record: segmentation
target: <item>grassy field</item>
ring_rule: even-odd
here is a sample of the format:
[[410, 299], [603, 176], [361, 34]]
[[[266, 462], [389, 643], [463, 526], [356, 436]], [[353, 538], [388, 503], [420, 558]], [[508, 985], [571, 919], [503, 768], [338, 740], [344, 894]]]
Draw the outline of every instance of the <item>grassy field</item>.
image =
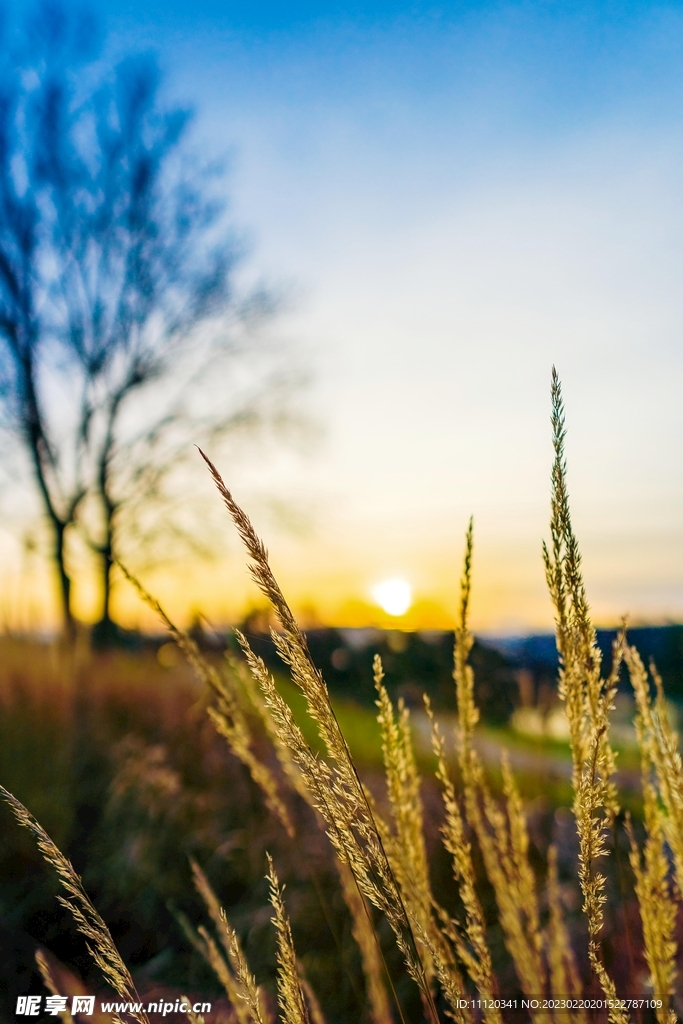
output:
[[[252, 968], [274, 998], [275, 953], [264, 879], [266, 849], [275, 855], [281, 877], [286, 881], [293, 926], [307, 975], [326, 1006], [328, 1020], [349, 1021], [363, 1012], [362, 974], [347, 912], [340, 895], [329, 845], [300, 801], [293, 806], [300, 836], [294, 846], [264, 806], [261, 793], [205, 716], [209, 696], [182, 659], [164, 668], [153, 648], [95, 655], [85, 649], [67, 654], [55, 646], [5, 637], [0, 642], [0, 781], [34, 813], [77, 868], [134, 974], [141, 992], [188, 990], [217, 999], [220, 993], [214, 977], [183, 934], [182, 917], [199, 924], [204, 912], [190, 880], [189, 856], [204, 866], [243, 939]], [[47, 948], [95, 989], [101, 988], [81, 938], [55, 900], [56, 884], [29, 840], [3, 808], [0, 847], [0, 956], [9, 965], [4, 1020], [16, 994], [41, 990], [32, 959], [36, 946]], [[570, 926], [581, 934], [578, 893], [572, 880], [576, 841], [571, 819], [570, 753], [568, 744], [525, 737], [513, 730], [481, 724], [475, 741], [495, 787], [500, 783], [500, 748], [507, 747], [527, 806], [532, 860], [542, 879], [549, 842], [559, 842]], [[434, 888], [446, 906], [458, 907], [449, 859], [438, 839], [443, 814], [423, 712], [413, 712], [414, 736], [425, 810], [425, 832]], [[355, 760], [381, 807], [386, 805], [380, 730], [372, 709], [337, 699], [334, 708]], [[489, 920], [490, 940], [501, 984], [517, 990], [514, 972], [500, 933], [492, 890], [483, 882], [481, 893]], [[632, 895], [624, 902], [616, 875], [612, 883], [617, 894], [605, 928], [605, 949], [623, 942], [624, 922], [637, 934], [637, 912]], [[408, 1017], [421, 1013], [385, 925], [379, 925], [384, 951]], [[316, 727], [305, 710], [304, 697], [283, 674], [277, 683], [313, 749], [322, 750]], [[454, 712], [440, 715], [446, 736], [454, 724]], [[268, 760], [265, 737], [260, 752]], [[624, 856], [619, 869], [629, 875]], [[622, 752], [632, 766], [633, 752]]]

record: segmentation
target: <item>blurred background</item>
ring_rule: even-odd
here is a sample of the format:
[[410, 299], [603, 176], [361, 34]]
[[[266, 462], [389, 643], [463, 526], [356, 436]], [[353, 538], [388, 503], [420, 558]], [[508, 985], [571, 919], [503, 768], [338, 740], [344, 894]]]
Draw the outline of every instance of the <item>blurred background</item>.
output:
[[[400, 625], [436, 628], [452, 625], [462, 539], [469, 515], [475, 516], [476, 572], [473, 612], [476, 628], [502, 634], [552, 628], [539, 551], [547, 520], [549, 466], [548, 395], [550, 366], [557, 364], [568, 405], [570, 485], [592, 605], [599, 620], [662, 622], [681, 617], [681, 486], [676, 470], [680, 438], [681, 111], [683, 26], [677, 5], [524, 3], [330, 5], [151, 2], [143, 6], [114, 1], [88, 8], [90, 38], [63, 40], [50, 60], [64, 94], [76, 163], [94, 158], [95, 95], [115, 105], [123, 67], [147, 64], [146, 132], [163, 118], [180, 119], [156, 153], [145, 218], [171, 217], [181, 183], [194, 189], [191, 234], [172, 258], [183, 281], [159, 280], [132, 315], [162, 363], [120, 401], [115, 433], [116, 454], [172, 412], [182, 419], [160, 439], [137, 439], [134, 472], [183, 456], [162, 482], [116, 477], [121, 533], [146, 533], [144, 558], [129, 538], [122, 552], [186, 622], [199, 610], [221, 625], [239, 618], [253, 599], [242, 558], [190, 443], [201, 439], [268, 540], [281, 582], [298, 610], [333, 626], [389, 625], [371, 590], [386, 579], [405, 579], [413, 601]], [[92, 495], [96, 456], [82, 451], [81, 480], [73, 468], [83, 369], [67, 331], [93, 331], [96, 308], [74, 307], [73, 281], [69, 309], [52, 292], [41, 309], [40, 397], [68, 477], [60, 479], [64, 519], [79, 489], [87, 489], [66, 529], [74, 615], [91, 623], [101, 615], [101, 576], [83, 529], [101, 529]], [[26, 445], [18, 443], [7, 395], [1, 554], [4, 617], [11, 629], [55, 628], [61, 615], [44, 507]], [[106, 257], [110, 276], [94, 287], [110, 318], [126, 243], [107, 236], [125, 214], [127, 184], [119, 179], [94, 201], [95, 168], [90, 164], [82, 196], [59, 185], [74, 205], [49, 226], [42, 206], [36, 228], [59, 232], [90, 203], [119, 201], [70, 272], [75, 279]], [[30, 6], [6, 5], [5, 48], [10, 101], [38, 104], [48, 41], [21, 37]], [[195, 553], [159, 536], [149, 550], [150, 523], [133, 506], [133, 486], [175, 502], [175, 531], [195, 540]], [[49, 289], [63, 273], [71, 240], [41, 237], [40, 289]], [[111, 608], [122, 625], [150, 627], [151, 619], [113, 573]], [[92, 367], [90, 404], [100, 410], [131, 363]], [[35, 110], [6, 153], [15, 173], [24, 151], [37, 161]], [[168, 219], [151, 261], [163, 262], [178, 241]], [[214, 271], [219, 272], [204, 308], [187, 312]], [[37, 165], [24, 182], [38, 188]], [[181, 307], [188, 323], [172, 324]], [[103, 423], [89, 427], [101, 442]]]
[[[260, 796], [205, 718], [206, 697], [116, 562], [135, 574], [217, 665], [234, 649], [231, 626], [244, 628], [306, 723], [267, 633], [273, 622], [248, 576], [245, 557], [196, 446], [214, 461], [270, 548], [275, 575], [304, 626], [354, 753], [372, 785], [381, 760], [372, 681], [372, 654], [382, 653], [390, 692], [412, 708], [422, 768], [431, 769], [421, 695], [425, 689], [446, 721], [453, 714], [452, 645], [465, 529], [474, 516], [473, 653], [484, 755], [493, 765], [503, 742], [513, 751], [540, 866], [551, 839], [561, 843], [569, 913], [574, 854], [566, 725], [555, 691], [557, 664], [541, 554], [549, 513], [551, 366], [560, 373], [567, 407], [569, 482], [589, 598], [605, 657], [623, 614], [646, 661], [653, 656], [663, 674], [673, 719], [683, 698], [683, 404], [683, 13], [677, 4], [549, 2], [275, 4], [211, 0], [63, 2], [2, 5], [0, 80], [0, 780], [31, 808], [72, 858], [145, 990], [216, 987], [178, 921], [201, 918], [188, 875], [187, 854], [207, 864], [261, 978], [273, 979], [274, 953], [262, 875], [266, 848], [278, 850], [310, 979], [328, 999], [329, 1020], [357, 1020], [357, 958], [348, 929], [335, 936], [328, 924], [344, 907], [319, 902], [333, 871], [320, 836], [306, 841], [320, 883], [312, 894], [306, 869], [265, 815]], [[52, 900], [54, 886], [34, 852], [8, 821], [0, 857], [0, 948], [12, 994], [37, 991], [34, 949], [39, 943], [88, 979], [88, 957]], [[626, 802], [638, 814], [632, 703], [624, 686], [613, 726]], [[606, 953], [626, 978], [645, 977], [642, 961], [618, 943], [638, 911], [624, 898], [606, 925]], [[439, 883], [448, 894], [451, 868], [438, 848], [438, 798], [429, 783], [427, 832]], [[514, 984], [498, 934], [500, 978]]]

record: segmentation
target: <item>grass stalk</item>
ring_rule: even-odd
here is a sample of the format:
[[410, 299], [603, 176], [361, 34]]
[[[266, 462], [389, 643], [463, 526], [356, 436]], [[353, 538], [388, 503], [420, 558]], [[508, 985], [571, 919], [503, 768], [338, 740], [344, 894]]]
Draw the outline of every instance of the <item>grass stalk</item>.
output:
[[[120, 955], [107, 926], [90, 900], [79, 877], [70, 863], [28, 809], [12, 794], [0, 785], [0, 796], [9, 806], [17, 822], [32, 835], [44, 860], [53, 868], [66, 895], [57, 897], [61, 905], [70, 912], [79, 931], [86, 940], [88, 951], [106, 981], [124, 1002], [141, 1004], [141, 1001], [130, 973]], [[130, 1016], [140, 1024], [149, 1024], [149, 1020], [144, 1010], [131, 1012]]]
[[215, 466], [202, 452], [215, 484], [251, 558], [250, 574], [275, 611], [283, 628], [281, 633], [271, 632], [272, 638], [281, 657], [290, 668], [293, 680], [305, 696], [309, 715], [316, 723], [330, 761], [327, 765], [313, 754], [295, 723], [290, 709], [280, 696], [262, 662], [253, 655], [244, 636], [238, 637], [284, 742], [291, 751], [326, 822], [332, 842], [339, 856], [348, 863], [362, 891], [386, 916], [393, 930], [411, 976], [418, 986], [433, 1024], [437, 1024], [438, 1017], [427, 974], [416, 941], [414, 931], [370, 804], [331, 704], [324, 680], [311, 658], [305, 637], [299, 628], [269, 565], [267, 552], [246, 514], [235, 501]]

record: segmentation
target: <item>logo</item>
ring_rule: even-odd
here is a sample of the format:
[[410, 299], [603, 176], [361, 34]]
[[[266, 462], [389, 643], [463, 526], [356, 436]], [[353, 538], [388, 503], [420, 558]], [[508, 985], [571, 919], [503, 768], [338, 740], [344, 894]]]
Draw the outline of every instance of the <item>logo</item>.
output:
[[92, 1015], [94, 1010], [95, 996], [74, 996], [72, 1002], [71, 1014], [79, 1014]]
[[45, 1012], [51, 1015], [56, 1016], [66, 1010], [67, 1004], [67, 997], [56, 995], [52, 995], [45, 998]]
[[17, 1001], [15, 1015], [38, 1016], [40, 1011], [42, 998], [40, 995], [18, 996]]

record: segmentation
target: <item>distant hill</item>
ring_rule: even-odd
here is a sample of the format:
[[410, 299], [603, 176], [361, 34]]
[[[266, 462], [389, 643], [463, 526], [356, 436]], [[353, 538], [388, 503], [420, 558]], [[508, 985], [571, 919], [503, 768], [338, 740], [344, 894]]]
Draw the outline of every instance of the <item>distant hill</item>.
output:
[[[628, 630], [628, 642], [636, 646], [646, 666], [653, 659], [662, 678], [667, 696], [676, 701], [683, 701], [683, 624], [673, 624], [662, 626], [634, 627]], [[529, 636], [497, 638], [487, 638], [487, 643], [509, 659], [520, 669], [530, 673], [537, 691], [547, 685], [555, 685], [558, 665], [558, 657], [553, 633]], [[611, 663], [611, 648], [617, 633], [617, 629], [598, 629], [597, 633], [598, 643], [606, 664]], [[628, 680], [623, 673], [621, 684], [622, 688], [629, 688]]]

